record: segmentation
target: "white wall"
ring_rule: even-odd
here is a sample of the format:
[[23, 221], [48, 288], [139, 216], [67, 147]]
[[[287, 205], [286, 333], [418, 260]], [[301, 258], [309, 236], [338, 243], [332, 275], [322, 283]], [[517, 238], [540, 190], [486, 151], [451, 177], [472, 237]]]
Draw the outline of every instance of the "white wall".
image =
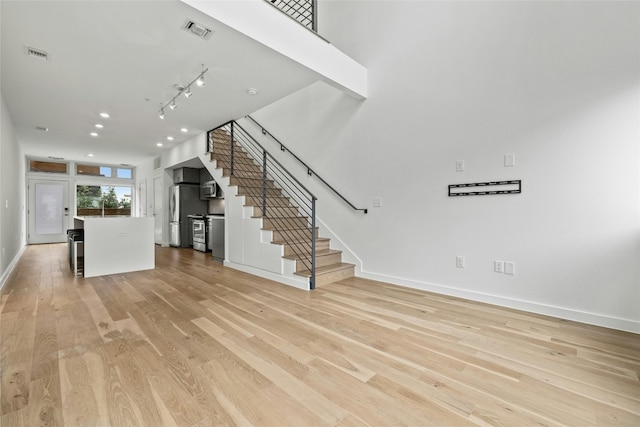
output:
[[12, 119], [9, 113], [1, 93], [0, 94], [0, 288], [3, 285], [25, 246], [25, 172], [24, 157], [19, 147]]
[[[367, 216], [352, 211], [312, 184], [320, 199], [319, 216], [361, 260], [361, 276], [611, 327], [640, 332], [640, 188], [639, 107], [640, 46], [637, 2], [472, 2], [320, 1], [320, 33], [369, 69], [369, 99], [362, 103], [319, 83], [255, 113], [256, 118], [353, 202], [370, 208]], [[500, 180], [522, 179], [523, 194], [450, 198], [446, 196], [448, 184]], [[516, 262], [515, 276], [492, 272], [494, 259]], [[516, 166], [504, 168], [503, 155], [515, 153]], [[455, 255], [466, 256], [466, 269], [455, 268]], [[466, 160], [466, 171], [455, 171], [455, 160]], [[383, 207], [371, 209], [372, 197], [382, 197]]]

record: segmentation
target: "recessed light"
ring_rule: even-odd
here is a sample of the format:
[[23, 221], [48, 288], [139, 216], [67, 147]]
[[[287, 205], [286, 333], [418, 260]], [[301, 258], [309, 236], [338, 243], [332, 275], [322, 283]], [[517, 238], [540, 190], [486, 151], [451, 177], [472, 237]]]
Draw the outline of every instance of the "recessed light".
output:
[[185, 133], [189, 131], [188, 130], [187, 128], [181, 128], [181, 130], [180, 128], [181, 132]]
[[88, 157], [92, 157], [95, 155], [92, 153], [87, 154]]
[[90, 135], [93, 137], [98, 137], [99, 134], [95, 132], [91, 132]]
[[104, 118], [108, 118], [111, 116], [107, 113], [105, 112], [101, 112], [103, 113], [100, 113], [100, 116]]
[[95, 127], [100, 129], [104, 128], [104, 125], [100, 124], [101, 123], [97, 123], [96, 125], [95, 123]]
[[155, 144], [157, 145], [155, 146], [162, 147], [163, 145], [163, 143], [159, 142]]
[[170, 141], [172, 141], [175, 139], [171, 136], [168, 136], [166, 139]]

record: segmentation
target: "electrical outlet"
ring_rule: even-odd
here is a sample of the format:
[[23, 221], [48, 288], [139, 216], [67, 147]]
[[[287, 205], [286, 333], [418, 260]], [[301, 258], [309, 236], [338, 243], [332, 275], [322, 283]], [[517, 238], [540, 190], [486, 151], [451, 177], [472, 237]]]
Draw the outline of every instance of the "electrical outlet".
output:
[[504, 273], [504, 262], [502, 261], [497, 260], [495, 261], [494, 262], [494, 271], [497, 273]]
[[465, 161], [463, 160], [456, 160], [456, 171], [459, 172], [464, 171], [465, 169]]
[[505, 262], [504, 267], [504, 273], [510, 275], [515, 275], [515, 263], [513, 262]]
[[463, 256], [456, 256], [456, 267], [459, 268], [465, 268], [465, 257]]

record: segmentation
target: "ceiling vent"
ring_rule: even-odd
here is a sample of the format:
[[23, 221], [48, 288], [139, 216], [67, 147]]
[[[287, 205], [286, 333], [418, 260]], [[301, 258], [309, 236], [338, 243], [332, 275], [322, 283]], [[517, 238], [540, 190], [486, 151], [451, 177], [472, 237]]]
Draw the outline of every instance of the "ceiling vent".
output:
[[190, 20], [187, 20], [182, 28], [187, 31], [207, 41], [213, 33], [213, 31], [207, 28], [202, 25]]
[[35, 129], [40, 131], [47, 132], [49, 131], [49, 128], [42, 126], [35, 126]]
[[48, 59], [48, 54], [46, 51], [27, 46], [25, 46], [25, 52], [27, 56], [29, 56], [43, 60], [47, 61]]

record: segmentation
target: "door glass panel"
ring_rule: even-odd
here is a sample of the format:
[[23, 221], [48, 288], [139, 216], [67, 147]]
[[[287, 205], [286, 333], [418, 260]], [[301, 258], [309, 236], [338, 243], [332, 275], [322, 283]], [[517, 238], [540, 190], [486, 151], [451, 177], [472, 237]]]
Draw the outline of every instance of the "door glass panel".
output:
[[51, 234], [59, 234], [63, 233], [64, 210], [63, 189], [63, 185], [49, 184], [40, 184], [36, 184], [35, 193], [36, 202], [35, 205], [35, 232], [40, 235]]

